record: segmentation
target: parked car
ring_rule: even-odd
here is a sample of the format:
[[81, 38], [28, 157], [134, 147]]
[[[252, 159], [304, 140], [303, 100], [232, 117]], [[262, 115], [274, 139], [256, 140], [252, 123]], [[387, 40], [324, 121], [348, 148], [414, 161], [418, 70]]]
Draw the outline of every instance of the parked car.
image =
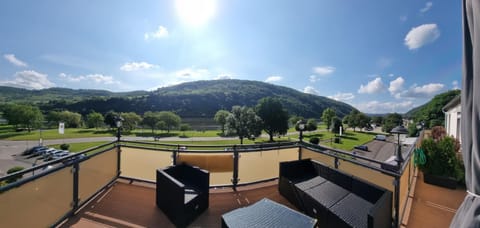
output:
[[384, 135], [377, 135], [373, 138], [376, 140], [382, 141], [386, 141], [386, 136]]
[[368, 146], [364, 145], [358, 145], [360, 146], [356, 146], [353, 148], [364, 151], [369, 151], [368, 148]]
[[34, 152], [42, 149], [46, 149], [46, 147], [42, 146], [36, 146], [25, 150], [22, 154], [23, 155], [30, 155], [34, 153]]

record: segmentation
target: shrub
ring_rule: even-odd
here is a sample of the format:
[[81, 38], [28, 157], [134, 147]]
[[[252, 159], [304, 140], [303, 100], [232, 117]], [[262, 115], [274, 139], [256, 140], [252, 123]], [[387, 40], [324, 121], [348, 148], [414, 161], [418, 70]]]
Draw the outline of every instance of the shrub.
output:
[[[453, 177], [459, 180], [464, 179], [464, 173], [462, 170], [462, 165], [456, 155], [458, 148], [458, 141], [450, 136], [445, 136], [437, 140], [431, 138], [423, 140], [421, 147], [425, 153], [426, 159], [426, 164], [420, 165], [420, 169], [424, 172], [428, 174], [440, 176]], [[436, 136], [440, 136], [443, 134], [439, 134]]]
[[70, 146], [69, 144], [61, 144], [60, 147], [61, 150], [68, 150]]
[[[20, 171], [24, 169], [24, 167], [20, 166], [16, 166], [11, 168], [7, 171], [7, 175], [10, 174]], [[16, 176], [11, 177], [7, 179], [6, 178], [6, 182], [7, 184], [12, 183], [23, 177], [23, 175], [18, 175]]]
[[309, 141], [310, 143], [318, 145], [320, 141], [321, 140], [317, 137], [313, 137], [309, 139]]
[[432, 128], [431, 132], [433, 140], [437, 142], [444, 138], [447, 135], [446, 130], [444, 127], [440, 126], [436, 126]]

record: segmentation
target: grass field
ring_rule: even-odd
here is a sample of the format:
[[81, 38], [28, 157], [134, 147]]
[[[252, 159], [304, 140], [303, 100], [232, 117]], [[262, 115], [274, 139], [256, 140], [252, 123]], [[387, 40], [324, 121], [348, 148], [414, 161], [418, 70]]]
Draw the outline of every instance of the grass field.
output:
[[[334, 143], [330, 141], [336, 136], [330, 132], [326, 132], [310, 134], [308, 133], [304, 134], [304, 141], [308, 142], [309, 139], [313, 137], [319, 137], [321, 141], [319, 145], [330, 147], [347, 151], [351, 151], [353, 148], [355, 146], [364, 144], [372, 140], [375, 133], [357, 132], [349, 131], [344, 134], [341, 138], [341, 143]], [[163, 141], [157, 142], [162, 144], [181, 145], [186, 145], [211, 146], [236, 145], [240, 144], [240, 139], [222, 140], [206, 140], [197, 141], [193, 138], [189, 141]], [[70, 144], [70, 151], [74, 152], [78, 152], [99, 145], [103, 144], [108, 142], [88, 142], [86, 143], [74, 143]], [[246, 139], [244, 139], [244, 144], [264, 143], [268, 143], [268, 138], [259, 138], [254, 141]], [[279, 138], [275, 138], [276, 141], [294, 141], [299, 140], [296, 138], [283, 137]], [[53, 147], [58, 148], [61, 146], [59, 145], [52, 145]], [[153, 141], [145, 141], [148, 142], [155, 142]]]

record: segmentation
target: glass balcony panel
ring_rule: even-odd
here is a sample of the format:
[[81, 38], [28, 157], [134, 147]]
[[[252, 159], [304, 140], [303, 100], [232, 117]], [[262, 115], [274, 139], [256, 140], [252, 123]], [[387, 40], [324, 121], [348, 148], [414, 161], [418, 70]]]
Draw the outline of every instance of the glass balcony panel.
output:
[[318, 152], [314, 152], [314, 151], [308, 149], [302, 148], [302, 159], [306, 159], [311, 158], [309, 159], [314, 160], [322, 163], [327, 166], [332, 167], [334, 167], [334, 163], [335, 159], [333, 156], [326, 155]]
[[0, 194], [0, 203], [1, 227], [49, 227], [56, 223], [72, 209], [73, 193], [73, 176], [71, 171], [72, 167], [66, 167], [62, 169], [24, 184], [16, 188], [14, 188]]
[[387, 175], [375, 170], [358, 165], [347, 161], [341, 160], [339, 163], [338, 169], [355, 176], [380, 186], [394, 192], [394, 187], [393, 185], [394, 177]]
[[79, 163], [79, 203], [85, 202], [86, 200], [111, 181], [117, 176], [117, 161], [118, 157], [117, 148], [114, 148], [109, 151], [104, 152]]
[[273, 178], [278, 178], [279, 166], [279, 162], [285, 161], [296, 160], [298, 159], [298, 148], [293, 148], [289, 149], [271, 150], [266, 150], [262, 152], [255, 152], [241, 153], [239, 161], [239, 183], [247, 183], [270, 179]]
[[122, 147], [121, 154], [121, 176], [126, 177], [156, 182], [156, 170], [160, 168], [164, 168], [168, 166], [172, 165], [172, 152], [168, 151], [164, 151], [144, 149], [130, 148], [126, 147]]
[[184, 162], [193, 166], [197, 166], [210, 172], [210, 186], [226, 185], [230, 185], [232, 184], [231, 180], [233, 176], [233, 152], [228, 153], [179, 153], [177, 159], [177, 164]]

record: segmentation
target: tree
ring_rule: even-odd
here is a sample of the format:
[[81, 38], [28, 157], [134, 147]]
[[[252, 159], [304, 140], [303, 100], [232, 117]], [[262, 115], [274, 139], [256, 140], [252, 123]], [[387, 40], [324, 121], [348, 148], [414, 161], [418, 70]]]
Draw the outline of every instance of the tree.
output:
[[382, 131], [389, 133], [393, 128], [397, 126], [402, 125], [403, 120], [401, 115], [397, 113], [390, 113], [385, 116], [384, 121], [382, 128]]
[[92, 112], [87, 115], [87, 125], [89, 128], [93, 128], [94, 127], [97, 129], [102, 126], [104, 122], [104, 118], [102, 114], [100, 113], [94, 112]]
[[152, 130], [152, 134], [153, 134], [155, 129], [160, 121], [160, 117], [158, 112], [154, 112], [148, 111], [144, 113], [143, 119], [142, 123], [147, 126], [149, 126]]
[[372, 117], [372, 123], [376, 125], [377, 126], [378, 126], [382, 125], [383, 121], [383, 117], [381, 116], [376, 116]]
[[370, 124], [371, 118], [366, 115], [367, 114], [362, 113], [358, 113], [355, 118], [357, 119], [358, 127], [362, 128], [369, 127], [370, 127]]
[[105, 115], [104, 120], [105, 124], [111, 128], [116, 128], [116, 121], [115, 121], [118, 116], [118, 113], [117, 113], [113, 111], [108, 111]]
[[306, 129], [304, 130], [309, 131], [313, 131], [317, 130], [317, 121], [315, 119], [311, 118], [312, 119], [308, 119], [306, 125]]
[[295, 126], [295, 128], [298, 122], [299, 121], [305, 118], [298, 116], [294, 115], [290, 117], [288, 121], [289, 121], [290, 126]]
[[220, 110], [215, 114], [214, 119], [217, 123], [221, 125], [222, 136], [223, 135], [225, 135], [225, 128], [227, 117], [231, 113], [225, 110]]
[[139, 115], [133, 112], [129, 112], [127, 113], [121, 113], [120, 115], [123, 119], [122, 127], [127, 131], [130, 131], [136, 129], [139, 123], [141, 123], [142, 119]]
[[359, 123], [358, 114], [361, 113], [357, 110], [352, 110], [344, 119], [348, 125], [348, 127], [352, 128], [354, 131], [355, 132], [356, 127], [360, 126], [359, 125]]
[[342, 122], [339, 117], [335, 117], [332, 119], [332, 123], [331, 130], [333, 133], [338, 134], [340, 131], [340, 127], [344, 128], [343, 127]]
[[185, 131], [187, 131], [191, 129], [190, 125], [186, 123], [182, 123], [181, 125], [180, 123], [180, 131], [183, 132], [183, 136], [185, 137]]
[[287, 133], [288, 129], [288, 115], [287, 111], [283, 108], [282, 104], [276, 99], [268, 97], [269, 98], [264, 98], [259, 101], [256, 107], [256, 112], [258, 116], [262, 119], [263, 123], [263, 129], [269, 136], [269, 140], [273, 141], [274, 134], [282, 135]]
[[234, 133], [239, 137], [241, 145], [244, 138], [257, 137], [261, 134], [262, 125], [262, 121], [260, 117], [256, 115], [256, 114], [252, 109], [245, 106], [241, 107], [239, 106], [233, 106], [231, 113], [227, 118], [227, 134]]
[[326, 124], [327, 128], [327, 129], [331, 126], [332, 120], [336, 115], [336, 113], [334, 109], [332, 108], [328, 108], [323, 111], [321, 119]]
[[180, 125], [181, 121], [181, 117], [172, 112], [164, 111], [162, 111], [158, 113], [159, 119], [159, 121], [163, 121], [165, 123], [167, 131], [167, 133], [169, 133], [171, 129], [177, 128]]
[[26, 128], [30, 132], [32, 128], [40, 127], [43, 121], [43, 115], [38, 107], [34, 106], [26, 105], [11, 104], [6, 106], [3, 114], [8, 123], [15, 126], [21, 125]]
[[50, 111], [47, 116], [47, 120], [50, 124], [55, 126], [59, 124], [57, 123], [64, 122], [66, 128], [77, 128], [82, 126], [82, 118], [81, 114], [73, 112], [67, 111], [63, 111], [59, 112], [57, 111]]

